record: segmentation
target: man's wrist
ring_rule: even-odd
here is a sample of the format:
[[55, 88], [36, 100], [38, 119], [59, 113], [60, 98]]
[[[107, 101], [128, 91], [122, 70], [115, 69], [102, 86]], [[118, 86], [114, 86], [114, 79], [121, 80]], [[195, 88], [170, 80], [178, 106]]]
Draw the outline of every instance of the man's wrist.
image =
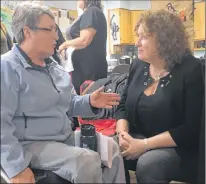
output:
[[89, 95], [89, 104], [91, 109], [94, 114], [98, 114], [99, 110], [99, 109], [93, 106], [92, 107], [91, 99], [91, 95]]

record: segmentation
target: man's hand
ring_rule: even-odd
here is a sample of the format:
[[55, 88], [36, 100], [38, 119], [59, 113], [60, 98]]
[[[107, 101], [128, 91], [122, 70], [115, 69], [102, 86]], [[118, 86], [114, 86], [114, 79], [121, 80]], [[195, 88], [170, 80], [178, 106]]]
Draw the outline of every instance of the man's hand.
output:
[[144, 140], [139, 139], [135, 139], [130, 136], [127, 132], [124, 131], [119, 134], [121, 135], [123, 140], [127, 142], [128, 142], [129, 146], [126, 150], [122, 152], [123, 156], [128, 160], [132, 159], [132, 160], [136, 159], [141, 155], [146, 152], [145, 146], [144, 144]]
[[11, 178], [11, 183], [35, 183], [35, 180], [34, 175], [30, 168], [26, 168], [26, 169], [17, 175], [15, 177]]
[[90, 98], [90, 102], [91, 106], [98, 108], [106, 108], [110, 109], [115, 105], [119, 105], [120, 97], [118, 94], [114, 93], [106, 93], [102, 92], [104, 88], [105, 87], [102, 87], [98, 89], [92, 93], [91, 92]]

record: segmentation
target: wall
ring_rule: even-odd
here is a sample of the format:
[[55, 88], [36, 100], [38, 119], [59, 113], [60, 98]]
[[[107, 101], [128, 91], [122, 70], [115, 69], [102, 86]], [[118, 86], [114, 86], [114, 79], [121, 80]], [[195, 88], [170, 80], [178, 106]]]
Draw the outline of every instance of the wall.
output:
[[144, 10], [151, 9], [151, 1], [149, 0], [140, 1], [134, 0], [127, 1], [123, 0], [112, 0], [114, 1], [110, 0], [106, 0], [108, 1], [102, 1], [103, 4], [106, 9], [110, 9], [121, 8], [133, 10]]
[[150, 0], [140, 1], [135, 0], [132, 0], [128, 1], [129, 3], [130, 10], [146, 10], [151, 9], [151, 1]]
[[206, 53], [205, 51], [194, 51], [194, 56], [198, 58], [203, 57]]
[[55, 7], [61, 9], [77, 10], [76, 9], [76, 0], [74, 1], [71, 0], [59, 1], [44, 0], [44, 5], [51, 7]]
[[13, 12], [16, 7], [17, 4], [21, 2], [22, 1], [1, 1], [1, 22], [5, 25], [8, 32], [11, 37], [13, 37], [13, 34], [11, 29], [11, 25]]
[[[141, 1], [133, 0], [128, 1], [122, 0], [105, 0], [107, 1], [102, 1], [103, 6], [104, 8], [103, 10], [107, 20], [108, 18], [108, 9], [112, 9], [121, 8], [133, 10], [146, 10], [151, 9], [151, 1], [149, 0], [145, 0]], [[107, 53], [109, 53], [109, 49], [108, 42], [107, 43]], [[125, 49], [123, 47], [123, 50], [128, 50], [126, 46]]]
[[120, 1], [114, 0], [116, 1], [102, 1], [103, 7], [104, 5], [104, 10], [118, 8], [120, 8]]

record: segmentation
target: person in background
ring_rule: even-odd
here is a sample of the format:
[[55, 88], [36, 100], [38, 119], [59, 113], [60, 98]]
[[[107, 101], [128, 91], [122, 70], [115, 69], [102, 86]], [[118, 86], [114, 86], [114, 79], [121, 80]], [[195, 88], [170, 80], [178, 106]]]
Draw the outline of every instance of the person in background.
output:
[[61, 62], [58, 51], [60, 46], [61, 45], [65, 42], [65, 38], [64, 38], [62, 33], [58, 25], [56, 24], [58, 34], [58, 38], [55, 49], [54, 50], [54, 54], [52, 56], [55, 60], [56, 62], [57, 60], [58, 64], [61, 64]]
[[74, 88], [67, 72], [56, 62], [49, 57], [53, 55], [58, 37], [57, 28], [55, 22], [54, 17], [47, 7], [37, 4], [29, 2], [24, 2], [17, 5], [12, 18], [12, 30], [17, 42], [12, 48], [12, 50], [1, 56], [1, 159], [1, 166], [11, 180], [11, 183], [35, 183], [34, 175], [31, 169], [33, 168], [51, 171], [63, 178], [74, 183], [125, 183], [123, 160], [117, 143], [112, 142], [113, 153], [112, 154], [112, 168], [101, 167], [101, 160], [99, 154], [93, 151], [87, 149], [75, 147], [74, 142], [74, 135], [69, 117], [84, 116], [88, 117], [98, 113], [98, 108], [112, 108], [113, 105], [118, 105], [120, 98], [118, 94], [112, 93], [104, 93], [101, 88], [90, 94], [91, 95], [79, 96], [74, 94]]
[[[116, 112], [117, 124], [117, 132], [119, 140], [119, 144], [125, 158], [125, 166], [126, 170], [131, 169], [136, 171], [137, 183], [168, 183], [172, 180], [178, 181], [179, 175], [184, 170], [188, 169], [193, 171], [196, 169], [191, 167], [192, 163], [196, 163], [196, 159], [199, 139], [199, 133], [201, 121], [203, 97], [204, 91], [203, 78], [201, 66], [199, 60], [192, 56], [189, 46], [188, 39], [183, 23], [178, 16], [170, 12], [162, 10], [154, 12], [150, 11], [142, 15], [136, 26], [136, 31], [138, 38], [136, 45], [138, 48], [138, 59], [132, 63], [127, 84]], [[126, 174], [128, 179], [128, 171]], [[193, 174], [196, 173], [189, 171]]]
[[73, 52], [72, 59], [74, 71], [72, 73], [72, 81], [75, 88], [77, 94], [80, 94], [80, 85], [86, 80], [94, 80], [94, 81], [98, 79], [107, 77], [107, 71], [106, 50], [107, 28], [107, 24], [106, 19], [102, 10], [101, 0], [78, 0], [77, 5], [78, 9], [83, 12], [76, 21], [74, 21], [72, 25], [68, 27], [67, 34], [67, 41], [59, 47], [59, 51], [62, 52], [69, 47], [74, 47], [76, 50]]
[[13, 44], [10, 36], [4, 24], [1, 22], [0, 27], [1, 25], [0, 29], [1, 27], [1, 55], [9, 51], [10, 50], [11, 50]]

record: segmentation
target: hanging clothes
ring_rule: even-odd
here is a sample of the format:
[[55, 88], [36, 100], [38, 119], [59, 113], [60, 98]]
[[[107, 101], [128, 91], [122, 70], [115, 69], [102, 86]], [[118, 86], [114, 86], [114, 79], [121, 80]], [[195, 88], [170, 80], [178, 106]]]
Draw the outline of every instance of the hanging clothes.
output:
[[13, 43], [11, 37], [8, 32], [5, 25], [1, 22], [0, 26], [1, 25], [0, 29], [1, 27], [1, 54], [3, 54], [9, 51], [10, 50], [11, 50]]

